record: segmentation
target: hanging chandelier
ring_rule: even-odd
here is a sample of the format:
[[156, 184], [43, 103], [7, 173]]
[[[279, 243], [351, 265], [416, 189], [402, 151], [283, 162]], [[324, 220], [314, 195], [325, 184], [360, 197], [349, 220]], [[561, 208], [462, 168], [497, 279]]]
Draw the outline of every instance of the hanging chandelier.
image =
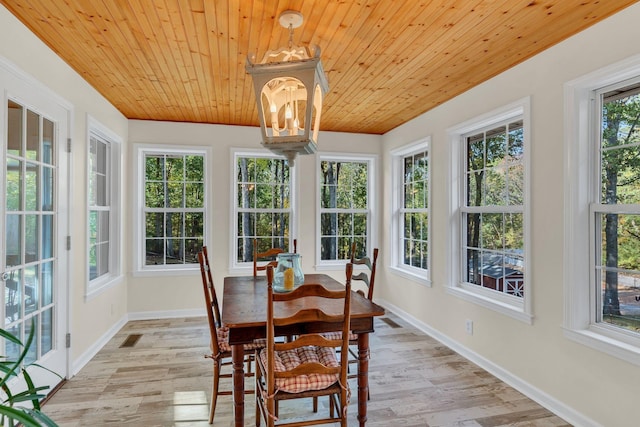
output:
[[285, 156], [292, 168], [297, 154], [312, 154], [316, 152], [323, 97], [328, 90], [328, 84], [320, 59], [320, 50], [316, 45], [312, 48], [293, 46], [293, 30], [302, 25], [303, 17], [299, 12], [287, 10], [279, 16], [279, 24], [289, 30], [289, 46], [266, 52], [261, 62], [255, 62], [255, 54], [247, 57], [246, 70], [253, 80], [262, 137], [262, 145], [274, 153]]

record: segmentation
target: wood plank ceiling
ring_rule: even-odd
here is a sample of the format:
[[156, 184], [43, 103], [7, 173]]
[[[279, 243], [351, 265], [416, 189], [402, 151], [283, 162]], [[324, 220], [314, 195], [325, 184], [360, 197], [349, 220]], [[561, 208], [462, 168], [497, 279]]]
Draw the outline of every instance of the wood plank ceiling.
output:
[[123, 113], [127, 118], [136, 119], [257, 126], [258, 122], [251, 80], [244, 69], [247, 54], [255, 54], [259, 58], [268, 50], [287, 45], [288, 32], [278, 24], [278, 14], [287, 9], [300, 11], [305, 18], [303, 25], [294, 32], [294, 44], [320, 46], [330, 88], [324, 104], [321, 130], [382, 134], [632, 4], [638, 0], [245, 0], [0, 0], [2, 4]]

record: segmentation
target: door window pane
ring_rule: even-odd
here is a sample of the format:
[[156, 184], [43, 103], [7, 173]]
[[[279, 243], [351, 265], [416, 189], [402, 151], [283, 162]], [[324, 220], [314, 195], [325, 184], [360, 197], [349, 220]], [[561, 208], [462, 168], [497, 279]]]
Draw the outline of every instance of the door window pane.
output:
[[39, 308], [39, 264], [24, 267], [25, 285], [24, 291], [25, 299], [25, 314], [30, 314]]
[[53, 310], [54, 309], [50, 308], [42, 312], [41, 317], [41, 339], [40, 346], [42, 354], [45, 354], [53, 349], [53, 339], [54, 335], [53, 332], [54, 324], [53, 319]]
[[23, 134], [23, 113], [24, 111], [22, 106], [12, 101], [8, 101], [8, 117], [7, 140], [7, 154], [10, 156], [21, 156], [22, 152]]
[[41, 271], [42, 273], [41, 280], [41, 284], [42, 306], [44, 307], [49, 305], [53, 303], [53, 292], [54, 270], [54, 265], [53, 261], [42, 263]]
[[25, 210], [32, 211], [38, 209], [39, 201], [39, 185], [40, 183], [38, 177], [39, 166], [37, 164], [30, 162], [26, 162], [26, 170], [25, 191], [24, 195], [25, 199]]
[[54, 135], [54, 123], [46, 118], [43, 118], [43, 132], [42, 163], [49, 165], [54, 165], [54, 143], [55, 142]]

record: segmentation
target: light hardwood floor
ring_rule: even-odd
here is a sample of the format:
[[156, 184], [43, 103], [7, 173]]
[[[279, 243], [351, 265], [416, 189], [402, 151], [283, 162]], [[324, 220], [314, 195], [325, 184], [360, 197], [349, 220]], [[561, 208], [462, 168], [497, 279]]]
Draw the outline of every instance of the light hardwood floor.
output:
[[[153, 426], [208, 426], [208, 404], [210, 396], [212, 361], [203, 357], [209, 346], [206, 318], [130, 321], [75, 377], [71, 379], [44, 405], [43, 410], [62, 426], [100, 426], [104, 425]], [[384, 318], [376, 319], [376, 332], [371, 336], [370, 391], [367, 426], [376, 427], [423, 426], [478, 427], [511, 426], [569, 426], [564, 421], [443, 345], [420, 332], [389, 312]], [[233, 420], [231, 396], [219, 396], [214, 426], [231, 426]], [[311, 413], [310, 403], [289, 407], [290, 402], [281, 403], [280, 416], [296, 413]], [[253, 395], [247, 395], [245, 426], [255, 426]], [[351, 385], [354, 394], [349, 410], [349, 425], [357, 425], [356, 383], [354, 379]], [[121, 347], [128, 337], [137, 334], [142, 335], [133, 347]], [[230, 388], [230, 381], [223, 379], [223, 387]], [[249, 379], [246, 387], [254, 387]]]

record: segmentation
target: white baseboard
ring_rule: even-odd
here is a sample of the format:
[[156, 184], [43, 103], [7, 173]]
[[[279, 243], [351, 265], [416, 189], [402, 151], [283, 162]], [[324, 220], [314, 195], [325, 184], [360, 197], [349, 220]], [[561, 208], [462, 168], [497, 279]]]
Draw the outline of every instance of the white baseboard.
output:
[[603, 426], [579, 412], [559, 401], [543, 391], [537, 388], [487, 359], [483, 357], [445, 335], [396, 306], [385, 300], [378, 300], [377, 303], [389, 310], [421, 331], [440, 342], [506, 383], [526, 396], [563, 419], [574, 426], [585, 427], [601, 427]]
[[72, 376], [75, 376], [98, 352], [101, 349], [105, 346], [128, 321], [128, 317], [125, 315], [108, 330], [84, 352], [82, 355], [72, 362]]

